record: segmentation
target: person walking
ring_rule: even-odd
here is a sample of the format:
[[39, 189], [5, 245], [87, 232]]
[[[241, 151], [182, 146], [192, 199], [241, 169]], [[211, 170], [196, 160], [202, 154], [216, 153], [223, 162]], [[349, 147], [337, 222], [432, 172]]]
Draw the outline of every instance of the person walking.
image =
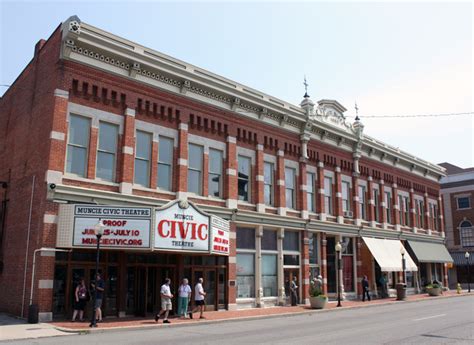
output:
[[171, 293], [170, 286], [171, 281], [170, 278], [166, 278], [164, 283], [161, 287], [160, 293], [161, 295], [161, 308], [160, 312], [155, 315], [155, 322], [158, 322], [159, 318], [163, 313], [164, 315], [163, 323], [171, 323], [168, 319], [169, 311], [172, 310], [172, 303], [171, 299], [173, 298], [173, 294]]
[[370, 293], [369, 288], [369, 283], [368, 278], [365, 274], [362, 280], [362, 288], [363, 292], [362, 301], [365, 302], [365, 297], [367, 296], [368, 301], [371, 301]]
[[188, 283], [188, 279], [184, 278], [178, 290], [178, 314], [181, 318], [185, 318], [187, 317], [187, 313], [188, 305], [191, 295], [192, 291], [191, 288]]
[[74, 311], [73, 310], [72, 322], [75, 322], [76, 320], [77, 315], [79, 315], [79, 321], [83, 322], [84, 310], [88, 300], [89, 300], [90, 296], [87, 288], [85, 282], [84, 278], [80, 278], [80, 281], [75, 290]]
[[195, 292], [194, 290], [195, 298], [194, 296], [195, 304], [195, 308], [189, 313], [191, 320], [193, 317], [193, 313], [197, 312], [199, 309], [200, 313], [200, 319], [206, 319], [203, 315], [205, 307], [205, 299], [206, 293], [203, 288], [202, 284], [203, 284], [203, 277], [199, 278], [197, 283], [195, 286]]
[[291, 302], [292, 307], [293, 306], [296, 306], [298, 301], [298, 291], [297, 278], [295, 275], [290, 283]]
[[102, 278], [100, 273], [96, 273], [96, 282], [91, 284], [92, 289], [95, 290], [96, 298], [95, 303], [95, 307], [96, 311], [95, 316], [97, 322], [101, 322], [103, 321], [101, 308], [104, 295], [105, 288], [105, 284]]

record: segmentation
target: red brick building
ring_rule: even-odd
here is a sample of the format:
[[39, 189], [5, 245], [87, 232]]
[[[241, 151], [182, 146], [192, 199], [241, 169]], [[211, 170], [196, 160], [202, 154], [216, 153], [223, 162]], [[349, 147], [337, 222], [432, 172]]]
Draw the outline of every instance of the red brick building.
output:
[[[133, 223], [132, 227], [104, 235], [100, 269], [106, 280], [105, 312], [109, 316], [146, 315], [159, 306], [159, 288], [165, 276], [171, 277], [173, 289], [185, 275], [192, 281], [204, 276], [208, 309], [261, 307], [287, 303], [289, 279], [297, 278], [299, 303], [308, 302], [310, 280], [321, 273], [325, 291], [332, 297], [340, 287], [348, 299], [361, 295], [360, 280], [367, 274], [374, 294], [380, 291], [379, 278], [386, 271], [390, 286], [403, 280], [401, 248], [406, 247], [407, 283], [412, 292], [432, 278], [447, 280], [443, 214], [439, 185], [444, 169], [363, 134], [362, 122], [348, 123], [344, 116], [345, 109], [338, 101], [322, 99], [315, 104], [306, 94], [299, 107], [101, 30], [72, 17], [58, 27], [47, 41], [40, 40], [35, 48], [34, 57], [0, 101], [0, 181], [4, 181], [1, 232], [0, 310], [26, 316], [31, 290], [43, 320], [71, 316], [73, 290], [79, 276], [89, 281], [94, 276], [95, 244], [88, 234], [96, 221]], [[188, 241], [200, 218], [230, 220], [230, 252], [215, 252], [204, 240], [216, 238], [204, 232]], [[163, 209], [179, 200], [181, 206], [190, 201], [190, 211], [175, 211], [173, 224]], [[342, 242], [342, 283], [336, 283], [336, 242]], [[169, 243], [162, 237], [177, 233], [178, 239]], [[35, 276], [31, 287], [33, 258], [36, 250]]]
[[[455, 288], [459, 281], [465, 289], [467, 287], [468, 277], [467, 262], [465, 255], [466, 251], [470, 254], [469, 261], [472, 266], [474, 259], [474, 209], [472, 205], [474, 201], [474, 168], [468, 168], [464, 169], [449, 163], [440, 163], [446, 170], [447, 176], [440, 181], [445, 213], [445, 221], [447, 245], [449, 251], [454, 260], [454, 264], [449, 271], [449, 280], [451, 288]], [[471, 265], [471, 276], [473, 273], [474, 269]], [[471, 277], [471, 283], [474, 283], [474, 281]]]

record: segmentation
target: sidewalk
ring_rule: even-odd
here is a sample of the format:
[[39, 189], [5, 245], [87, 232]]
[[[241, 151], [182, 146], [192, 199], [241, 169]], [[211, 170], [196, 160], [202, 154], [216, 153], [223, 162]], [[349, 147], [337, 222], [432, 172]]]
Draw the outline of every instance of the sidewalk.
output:
[[66, 333], [59, 330], [53, 325], [44, 323], [40, 324], [29, 324], [24, 320], [15, 318], [3, 313], [0, 313], [0, 341], [27, 339], [65, 335], [73, 335], [70, 333]]
[[330, 301], [327, 308], [323, 310], [316, 310], [304, 305], [292, 307], [279, 307], [257, 308], [232, 311], [213, 311], [205, 312], [205, 319], [203, 320], [195, 317], [194, 319], [186, 319], [170, 318], [171, 324], [163, 324], [161, 319], [158, 325], [152, 317], [142, 318], [109, 318], [98, 324], [97, 328], [91, 329], [88, 322], [78, 323], [80, 322], [61, 321], [49, 323], [59, 330], [67, 332], [100, 332], [108, 330], [121, 329], [131, 329], [151, 327], [164, 327], [187, 326], [205, 323], [214, 323], [227, 321], [287, 316], [309, 313], [314, 313], [332, 311], [352, 308], [356, 308], [399, 303], [413, 302], [434, 299], [468, 296], [468, 293], [457, 294], [456, 291], [449, 291], [438, 297], [431, 297], [426, 294], [412, 295], [407, 297], [406, 302], [396, 301], [396, 298], [378, 299], [369, 302], [355, 301], [342, 301], [342, 307], [337, 308], [337, 302]]

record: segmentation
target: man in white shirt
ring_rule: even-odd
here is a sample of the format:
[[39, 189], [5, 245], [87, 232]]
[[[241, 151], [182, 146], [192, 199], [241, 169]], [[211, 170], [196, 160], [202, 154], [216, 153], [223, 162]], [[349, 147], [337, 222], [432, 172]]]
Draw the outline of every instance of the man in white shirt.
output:
[[164, 318], [163, 323], [170, 323], [168, 319], [169, 312], [172, 308], [172, 304], [171, 299], [173, 296], [171, 293], [170, 288], [170, 284], [171, 280], [169, 278], [165, 278], [165, 282], [161, 287], [161, 292], [160, 290], [161, 298], [161, 309], [159, 313], [155, 315], [155, 322], [159, 322], [158, 321], [160, 317], [163, 313], [165, 314]]
[[203, 283], [203, 278], [198, 278], [198, 282], [195, 286], [195, 309], [190, 312], [189, 314], [191, 319], [192, 317], [193, 319], [193, 313], [197, 311], [198, 309], [200, 312], [200, 319], [204, 319], [205, 318], [203, 315], [205, 307], [205, 299], [206, 293], [205, 293], [202, 285]]

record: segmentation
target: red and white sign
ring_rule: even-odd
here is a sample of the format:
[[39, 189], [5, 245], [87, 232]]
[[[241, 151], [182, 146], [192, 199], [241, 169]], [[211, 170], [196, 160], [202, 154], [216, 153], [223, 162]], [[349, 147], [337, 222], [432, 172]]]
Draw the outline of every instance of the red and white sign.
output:
[[101, 247], [122, 249], [120, 248], [150, 248], [151, 208], [134, 208], [84, 205], [76, 205], [75, 209], [74, 224], [73, 246], [82, 247], [96, 247], [97, 243], [97, 238], [94, 231], [96, 224], [101, 220], [104, 232], [100, 241]]
[[229, 239], [230, 227], [228, 221], [216, 216], [211, 216], [211, 231], [212, 235], [211, 244], [211, 254], [229, 255]]
[[154, 247], [158, 249], [185, 252], [209, 252], [209, 234], [210, 216], [201, 212], [191, 204], [186, 203], [186, 208], [181, 208], [179, 202], [175, 202], [170, 206], [166, 208], [156, 210], [155, 231], [155, 236]]

